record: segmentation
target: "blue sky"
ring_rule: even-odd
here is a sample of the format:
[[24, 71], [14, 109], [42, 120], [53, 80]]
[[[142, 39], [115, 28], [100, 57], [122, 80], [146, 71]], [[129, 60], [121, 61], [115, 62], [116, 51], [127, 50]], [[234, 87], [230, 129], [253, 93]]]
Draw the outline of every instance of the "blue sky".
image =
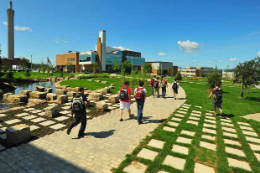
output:
[[[237, 63], [252, 59], [259, 53], [260, 57], [260, 0], [254, 0], [184, 0], [180, 1], [172, 0], [77, 0], [67, 0], [13, 0], [13, 8], [15, 11], [15, 56], [29, 57], [33, 54], [33, 62], [39, 63], [48, 56], [55, 62], [56, 54], [64, 53], [70, 50], [75, 51], [83, 51], [94, 50], [99, 32], [102, 28], [107, 31], [107, 45], [112, 46], [121, 46], [136, 51], [141, 52], [146, 61], [169, 61], [181, 67], [192, 66], [210, 66], [214, 67], [216, 65], [220, 68], [234, 67]], [[8, 7], [8, 0], [0, 0], [0, 44], [2, 44], [2, 55], [7, 56], [7, 28], [5, 24], [7, 16], [6, 11]]]

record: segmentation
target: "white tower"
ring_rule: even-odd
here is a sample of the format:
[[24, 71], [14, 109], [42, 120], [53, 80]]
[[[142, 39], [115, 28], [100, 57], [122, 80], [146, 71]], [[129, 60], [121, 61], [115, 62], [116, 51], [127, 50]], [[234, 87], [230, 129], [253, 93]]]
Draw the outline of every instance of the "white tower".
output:
[[9, 8], [7, 10], [7, 24], [8, 40], [8, 59], [14, 59], [14, 10], [12, 8], [12, 1], [10, 1], [9, 4]]
[[100, 32], [99, 30], [99, 36], [101, 39], [102, 47], [101, 51], [102, 49], [101, 64], [101, 69], [102, 71], [106, 71], [106, 32], [105, 30], [101, 30]]

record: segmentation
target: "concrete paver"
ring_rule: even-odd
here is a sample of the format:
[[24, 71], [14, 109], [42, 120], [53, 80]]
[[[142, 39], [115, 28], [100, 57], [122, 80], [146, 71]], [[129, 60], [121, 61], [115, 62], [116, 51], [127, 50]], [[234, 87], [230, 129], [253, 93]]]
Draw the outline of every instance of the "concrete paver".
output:
[[254, 151], [260, 151], [260, 145], [257, 145], [249, 143], [250, 148]]
[[200, 144], [200, 146], [208, 149], [216, 151], [216, 147], [217, 149], [216, 144], [209, 143], [207, 142], [201, 141]]
[[148, 141], [150, 142], [146, 145], [151, 146], [157, 148], [158, 148], [162, 149], [165, 143], [164, 141], [157, 140], [155, 139], [150, 140], [152, 141]]
[[239, 146], [241, 146], [241, 144], [237, 141], [227, 139], [223, 139], [225, 144], [229, 144]]
[[184, 130], [183, 131], [182, 129], [181, 134], [184, 134], [190, 136], [194, 136], [195, 134], [195, 132]]
[[238, 138], [236, 134], [225, 132], [223, 132], [223, 135], [229, 137]]
[[18, 119], [12, 119], [14, 120], [5, 121], [6, 124], [11, 125], [22, 121]]
[[188, 144], [191, 144], [192, 140], [193, 139], [182, 137], [178, 137], [176, 141], [176, 142]]
[[241, 150], [229, 147], [224, 148], [226, 149], [226, 152], [232, 154], [237, 155], [242, 157], [246, 157], [243, 151]]
[[123, 169], [124, 172], [133, 173], [144, 173], [147, 168], [147, 166], [139, 162], [135, 161], [134, 160], [131, 164]]
[[198, 122], [196, 121], [188, 120], [187, 122], [188, 124], [192, 124], [197, 126], [198, 124]]
[[252, 169], [251, 169], [249, 164], [247, 162], [243, 161], [235, 160], [237, 159], [228, 158], [228, 163], [230, 167], [235, 167], [244, 169], [250, 171], [252, 171]]
[[154, 160], [155, 158], [159, 153], [151, 150], [149, 150], [145, 148], [144, 148], [137, 154], [137, 158], [138, 157], [144, 158], [150, 160]]
[[236, 133], [236, 130], [234, 128], [222, 127], [222, 129], [228, 132], [231, 132]]
[[212, 135], [208, 135], [202, 134], [202, 138], [205, 139], [212, 140], [210, 141], [215, 141], [216, 140], [216, 136]]
[[172, 132], [176, 132], [174, 131], [177, 129], [169, 127], [165, 126], [164, 128], [163, 126], [163, 130]]
[[8, 115], [4, 114], [0, 114], [0, 119], [2, 117], [6, 117]]
[[215, 172], [214, 168], [198, 163], [195, 163], [194, 172], [195, 173], [203, 173], [201, 172], [210, 173], [215, 173]]
[[175, 152], [183, 154], [188, 155], [189, 149], [190, 148], [178, 145], [175, 144], [174, 146], [173, 144], [172, 151]]
[[175, 157], [168, 155], [167, 155], [163, 163], [165, 165], [167, 165], [180, 170], [183, 170], [186, 162], [186, 160], [181, 158]]

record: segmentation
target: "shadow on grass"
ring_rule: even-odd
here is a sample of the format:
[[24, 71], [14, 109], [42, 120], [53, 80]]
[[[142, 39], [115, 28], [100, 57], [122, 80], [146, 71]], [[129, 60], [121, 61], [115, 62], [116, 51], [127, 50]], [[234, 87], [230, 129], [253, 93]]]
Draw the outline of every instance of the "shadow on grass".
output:
[[224, 115], [219, 114], [216, 116], [221, 116], [223, 119], [230, 118], [234, 117], [234, 114], [222, 114]]
[[96, 138], [106, 138], [113, 135], [115, 131], [116, 130], [111, 130], [107, 131], [95, 132], [91, 132], [85, 133], [84, 137], [85, 136], [94, 136]]
[[252, 101], [260, 102], [260, 97], [247, 97], [244, 99]]

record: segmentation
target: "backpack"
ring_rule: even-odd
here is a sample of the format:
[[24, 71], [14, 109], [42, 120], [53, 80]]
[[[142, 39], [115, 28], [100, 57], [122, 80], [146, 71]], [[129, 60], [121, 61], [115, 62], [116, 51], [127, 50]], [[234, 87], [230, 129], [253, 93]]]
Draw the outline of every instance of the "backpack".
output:
[[144, 100], [145, 93], [143, 89], [144, 88], [137, 88], [137, 90], [135, 94], [135, 99], [138, 100]]
[[158, 80], [155, 80], [153, 84], [154, 89], [155, 88], [158, 88], [159, 87], [159, 83]]
[[161, 83], [161, 87], [166, 87], [166, 81], [162, 81]]
[[123, 100], [127, 100], [128, 99], [128, 95], [127, 88], [123, 87], [120, 92], [119, 97], [119, 99]]
[[177, 82], [174, 82], [172, 87], [175, 91], [178, 87]]
[[151, 79], [150, 84], [153, 84], [154, 83], [154, 79]]
[[76, 94], [74, 98], [73, 97], [72, 106], [72, 111], [74, 112], [78, 112], [84, 110], [84, 105], [83, 98], [80, 94]]
[[222, 99], [222, 93], [221, 89], [216, 89], [214, 92], [214, 93], [213, 97], [215, 101], [221, 101]]

